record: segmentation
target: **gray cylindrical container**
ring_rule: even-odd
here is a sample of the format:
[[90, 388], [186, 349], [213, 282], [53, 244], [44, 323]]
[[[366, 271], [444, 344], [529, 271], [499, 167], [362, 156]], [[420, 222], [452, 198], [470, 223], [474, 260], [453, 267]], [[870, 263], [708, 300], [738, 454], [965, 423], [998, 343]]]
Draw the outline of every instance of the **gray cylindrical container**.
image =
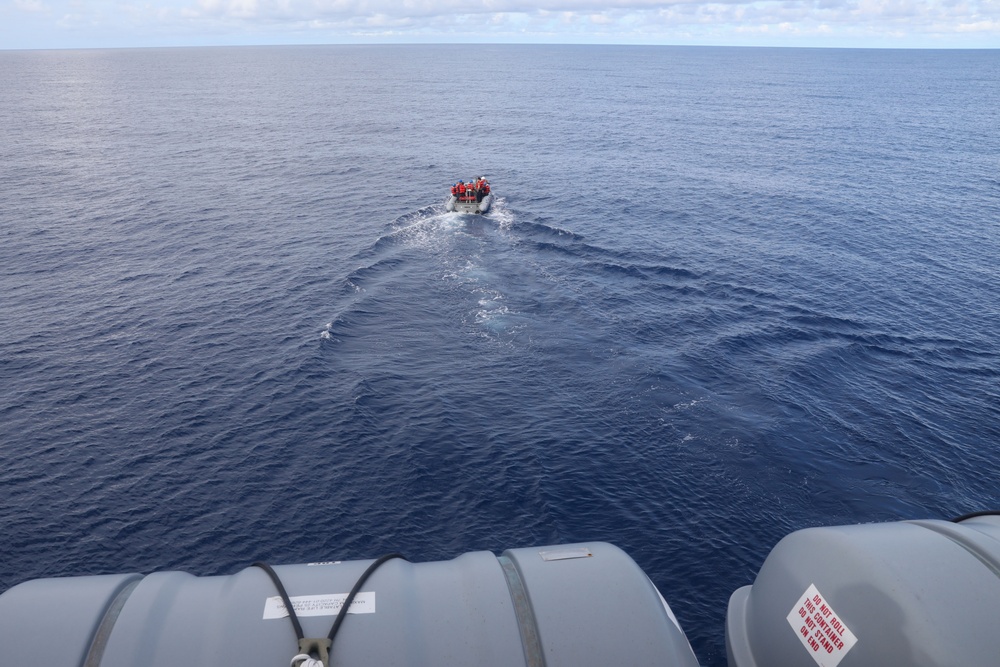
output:
[[[430, 667], [469, 666], [585, 667], [589, 665], [698, 667], [691, 648], [665, 601], [639, 567], [621, 550], [604, 542], [510, 550], [498, 558], [488, 552], [467, 553], [450, 561], [423, 563], [389, 560], [373, 573], [350, 609], [331, 649], [331, 663], [340, 667], [409, 665]], [[262, 569], [248, 568], [234, 575], [201, 578], [178, 572], [34, 580], [18, 585], [0, 596], [0, 665], [46, 664], [87, 667], [286, 667], [298, 650], [298, 641], [273, 583]], [[371, 561], [352, 561], [275, 567], [298, 614], [307, 638], [327, 636], [339, 605]]]
[[1000, 613], [1000, 517], [984, 516], [957, 523], [932, 520], [807, 529], [791, 534], [778, 543], [764, 563], [753, 585], [738, 589], [730, 599], [725, 629], [729, 667], [854, 667], [991, 666], [1000, 665], [1000, 632], [996, 631]]

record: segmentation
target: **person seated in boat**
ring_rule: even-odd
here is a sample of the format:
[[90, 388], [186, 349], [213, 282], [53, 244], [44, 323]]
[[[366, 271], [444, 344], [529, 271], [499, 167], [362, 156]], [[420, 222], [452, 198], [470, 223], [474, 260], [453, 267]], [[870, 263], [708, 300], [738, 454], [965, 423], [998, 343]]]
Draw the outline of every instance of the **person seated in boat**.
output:
[[458, 190], [458, 183], [456, 182], [451, 188], [451, 195], [457, 197], [459, 193]]
[[463, 180], [459, 180], [457, 187], [457, 193], [459, 201], [463, 201], [465, 197], [466, 191], [466, 186]]

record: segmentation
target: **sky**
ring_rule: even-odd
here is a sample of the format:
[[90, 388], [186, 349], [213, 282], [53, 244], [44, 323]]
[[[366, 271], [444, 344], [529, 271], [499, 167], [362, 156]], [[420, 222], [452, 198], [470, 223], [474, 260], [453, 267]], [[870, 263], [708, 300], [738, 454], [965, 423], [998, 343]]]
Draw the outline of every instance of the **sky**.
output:
[[1000, 48], [1000, 0], [355, 0], [0, 0], [0, 49], [28, 49], [230, 45], [394, 43], [536, 43], [908, 48]]

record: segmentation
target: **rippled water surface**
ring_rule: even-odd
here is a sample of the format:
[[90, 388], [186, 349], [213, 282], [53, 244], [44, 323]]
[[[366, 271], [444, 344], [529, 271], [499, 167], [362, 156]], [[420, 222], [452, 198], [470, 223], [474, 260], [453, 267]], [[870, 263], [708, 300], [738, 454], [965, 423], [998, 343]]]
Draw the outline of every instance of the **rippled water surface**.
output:
[[[999, 505], [1000, 441], [1000, 52], [851, 51], [681, 48], [417, 46], [0, 52], [0, 590], [35, 577], [176, 568], [200, 574], [231, 573], [260, 557], [277, 563], [364, 558], [399, 549], [415, 560], [449, 559], [465, 551], [593, 540], [613, 541], [636, 559], [672, 604], [703, 665], [725, 664], [723, 612], [731, 591], [750, 582], [770, 548], [786, 533], [805, 526], [947, 516]], [[447, 186], [481, 173], [490, 177], [500, 202], [485, 218], [444, 212]]]

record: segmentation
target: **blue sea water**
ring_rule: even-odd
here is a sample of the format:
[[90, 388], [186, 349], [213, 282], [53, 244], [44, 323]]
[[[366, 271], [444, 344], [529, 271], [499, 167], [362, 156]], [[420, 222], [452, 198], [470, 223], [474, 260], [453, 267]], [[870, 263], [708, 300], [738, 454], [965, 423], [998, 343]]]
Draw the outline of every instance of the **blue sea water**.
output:
[[[0, 589], [39, 577], [177, 568], [203, 575], [235, 572], [258, 558], [278, 563], [367, 558], [398, 549], [414, 560], [446, 559], [470, 551], [603, 539], [625, 548], [671, 602], [703, 665], [725, 664], [723, 617], [729, 594], [752, 580], [769, 549], [789, 531], [808, 526], [950, 516], [1000, 505], [1000, 52], [527, 46], [335, 46], [0, 53]], [[448, 186], [483, 173], [500, 199], [484, 218], [444, 212]]]

